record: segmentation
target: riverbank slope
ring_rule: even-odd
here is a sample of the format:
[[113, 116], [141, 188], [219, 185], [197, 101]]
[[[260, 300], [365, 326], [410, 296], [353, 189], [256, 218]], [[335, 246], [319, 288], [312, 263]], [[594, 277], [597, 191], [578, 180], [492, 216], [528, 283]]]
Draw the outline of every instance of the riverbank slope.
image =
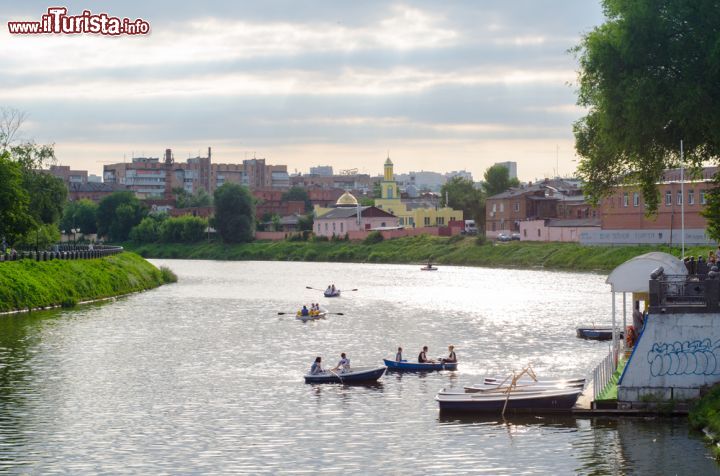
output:
[[66, 260], [38, 261], [26, 260], [0, 263], [0, 312], [31, 309], [61, 305], [70, 307], [78, 302], [104, 298], [140, 291], [156, 287], [169, 280], [166, 274], [135, 253], [125, 252], [119, 254], [102, 258], [83, 260]]
[[[217, 260], [261, 260], [394, 263], [426, 263], [429, 259], [436, 264], [471, 266], [541, 268], [563, 270], [592, 271], [609, 271], [630, 258], [652, 251], [663, 251], [679, 256], [681, 250], [664, 246], [629, 246], [617, 247], [583, 246], [576, 243], [519, 242], [478, 244], [476, 238], [459, 236], [449, 238], [422, 235], [382, 241], [374, 244], [366, 244], [362, 242], [333, 241], [325, 242], [258, 241], [244, 244], [228, 245], [213, 242], [193, 244], [140, 244], [126, 243], [122, 245], [148, 258], [202, 259]], [[707, 255], [709, 248], [686, 249], [686, 255], [699, 254]]]

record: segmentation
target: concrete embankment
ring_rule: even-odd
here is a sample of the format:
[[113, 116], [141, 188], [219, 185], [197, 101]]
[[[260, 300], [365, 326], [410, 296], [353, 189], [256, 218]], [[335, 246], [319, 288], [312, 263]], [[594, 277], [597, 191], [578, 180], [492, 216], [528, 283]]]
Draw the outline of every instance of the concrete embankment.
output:
[[133, 253], [126, 252], [102, 258], [79, 260], [63, 260], [41, 261], [25, 260], [0, 263], [0, 312], [8, 312], [58, 306], [70, 307], [80, 302], [95, 300], [141, 291], [159, 286], [171, 278], [141, 257]]

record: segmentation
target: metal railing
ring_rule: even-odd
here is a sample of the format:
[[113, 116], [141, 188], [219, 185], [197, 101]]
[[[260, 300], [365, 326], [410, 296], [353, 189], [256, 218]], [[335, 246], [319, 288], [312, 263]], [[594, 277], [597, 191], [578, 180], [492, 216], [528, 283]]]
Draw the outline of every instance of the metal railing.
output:
[[68, 245], [64, 244], [54, 246], [47, 250], [30, 251], [24, 250], [20, 251], [9, 249], [4, 253], [0, 252], [0, 262], [5, 262], [23, 260], [29, 259], [35, 261], [66, 260], [89, 259], [100, 258], [121, 253], [125, 250], [121, 246], [99, 245]]
[[595, 368], [592, 373], [593, 377], [593, 401], [597, 400], [597, 398], [605, 389], [610, 382], [617, 368], [617, 359], [620, 353], [624, 348], [623, 340], [618, 340], [616, 350], [613, 350], [611, 344], [609, 353], [605, 357]]
[[651, 312], [663, 313], [668, 312], [712, 312], [720, 309], [720, 282], [717, 271], [711, 271], [707, 274], [681, 275], [665, 275], [660, 267], [652, 275], [649, 283]]

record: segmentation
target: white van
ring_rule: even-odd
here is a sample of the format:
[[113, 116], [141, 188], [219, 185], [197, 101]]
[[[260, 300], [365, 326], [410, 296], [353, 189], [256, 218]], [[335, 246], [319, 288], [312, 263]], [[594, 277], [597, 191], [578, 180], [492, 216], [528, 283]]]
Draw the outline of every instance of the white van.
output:
[[478, 230], [476, 226], [475, 220], [464, 220], [465, 225], [464, 228], [464, 234], [473, 235], [474, 235], [478, 234]]

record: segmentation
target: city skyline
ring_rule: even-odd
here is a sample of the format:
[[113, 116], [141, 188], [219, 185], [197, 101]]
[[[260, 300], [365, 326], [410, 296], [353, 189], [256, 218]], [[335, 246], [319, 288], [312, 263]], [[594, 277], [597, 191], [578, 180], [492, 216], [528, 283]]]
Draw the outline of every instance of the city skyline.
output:
[[604, 21], [599, 3], [562, 1], [542, 6], [528, 0], [513, 2], [459, 2], [443, 6], [430, 1], [339, 4], [332, 2], [222, 2], [180, 6], [165, 2], [108, 2], [101, 5], [68, 1], [68, 12], [79, 15], [84, 10], [146, 20], [152, 27], [148, 36], [108, 38], [96, 35], [9, 35], [6, 21], [38, 20], [48, 6], [3, 2], [3, 27], [0, 38], [6, 46], [0, 53], [7, 72], [0, 80], [0, 106], [19, 108], [29, 114], [22, 135], [42, 143], [55, 142], [58, 162], [98, 174], [105, 162], [121, 162], [140, 155], [159, 156], [170, 146], [180, 161], [212, 145], [216, 162], [238, 162], [254, 156], [304, 172], [312, 166], [325, 164], [375, 175], [388, 150], [399, 173], [423, 170], [442, 172], [467, 169], [477, 179], [495, 162], [516, 161], [521, 181], [568, 174], [575, 170], [572, 123], [584, 114], [575, 104], [576, 59], [568, 52], [586, 32]]

